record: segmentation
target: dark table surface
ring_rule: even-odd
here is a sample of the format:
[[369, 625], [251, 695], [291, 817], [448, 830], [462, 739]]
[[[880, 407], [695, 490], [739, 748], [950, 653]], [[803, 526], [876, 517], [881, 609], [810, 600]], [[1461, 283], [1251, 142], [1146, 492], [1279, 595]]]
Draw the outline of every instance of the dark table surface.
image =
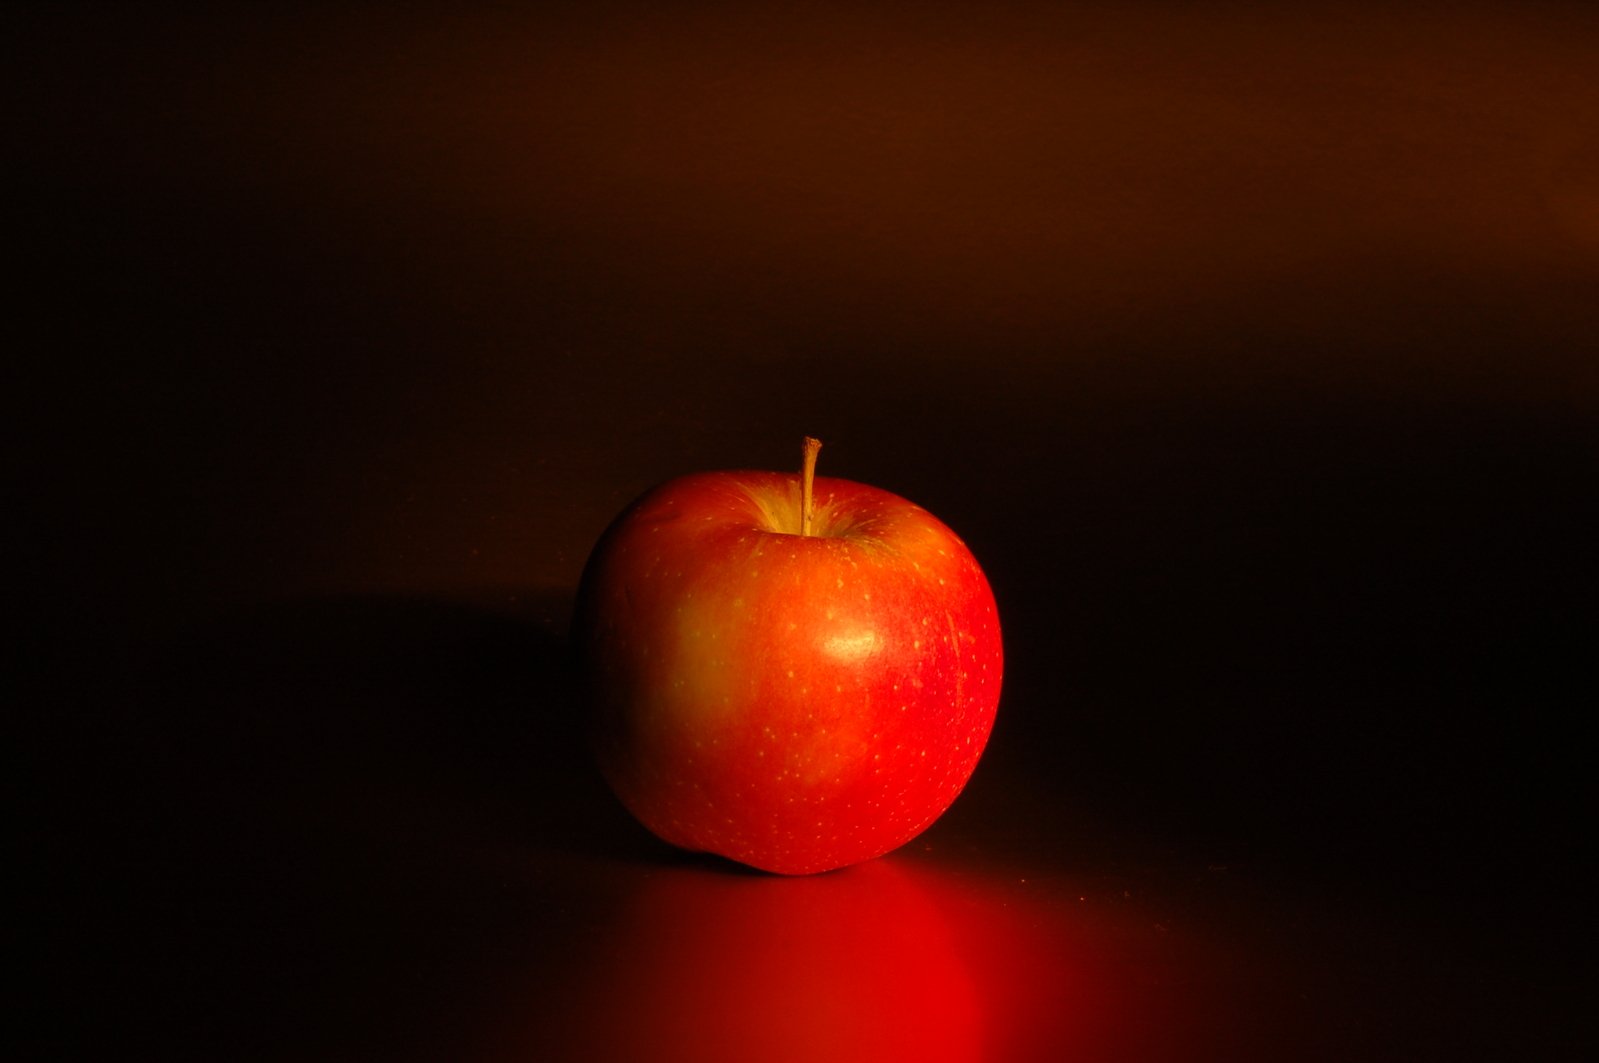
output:
[[[1271, 14], [1237, 5], [280, 5], [245, 15], [178, 5], [58, 5], [14, 15], [5, 40], [18, 297], [7, 364], [12, 719], [19, 725], [22, 908], [29, 1059], [1588, 1059], [1595, 1051], [1588, 717], [1595, 703], [1595, 498], [1599, 397], [1599, 15], [1578, 3], [1309, 7]], [[564, 632], [583, 558], [608, 519], [650, 483], [700, 468], [792, 468], [802, 433], [823, 437], [822, 470], [910, 496], [960, 531], [989, 572], [1006, 628], [1007, 683], [992, 744], [965, 794], [934, 828], [889, 858], [827, 876], [785, 880], [670, 851], [629, 820], [589, 766]]]

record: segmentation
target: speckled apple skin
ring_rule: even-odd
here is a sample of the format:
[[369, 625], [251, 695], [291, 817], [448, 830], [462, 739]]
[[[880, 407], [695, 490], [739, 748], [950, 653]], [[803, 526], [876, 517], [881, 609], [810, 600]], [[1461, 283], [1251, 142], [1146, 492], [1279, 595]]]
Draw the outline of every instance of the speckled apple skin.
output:
[[881, 489], [835, 478], [816, 478], [813, 535], [798, 536], [799, 476], [763, 472], [718, 472], [687, 476], [661, 485], [628, 508], [603, 535], [585, 568], [574, 624], [599, 767], [618, 797], [639, 821], [667, 842], [781, 874], [815, 873], [858, 863], [897, 848], [924, 830], [948, 808], [969, 780], [990, 735], [1000, 695], [1004, 655], [994, 595], [973, 554], [951, 530], [924, 509]]

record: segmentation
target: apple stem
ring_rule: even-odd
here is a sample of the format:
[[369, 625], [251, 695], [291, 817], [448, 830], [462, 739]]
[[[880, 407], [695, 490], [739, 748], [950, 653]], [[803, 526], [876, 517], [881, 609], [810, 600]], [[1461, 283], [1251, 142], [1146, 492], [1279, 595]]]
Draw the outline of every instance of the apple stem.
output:
[[801, 479], [801, 509], [800, 532], [801, 536], [808, 536], [812, 534], [811, 530], [814, 516], [813, 483], [818, 452], [823, 444], [817, 439], [806, 436], [803, 442], [803, 459]]

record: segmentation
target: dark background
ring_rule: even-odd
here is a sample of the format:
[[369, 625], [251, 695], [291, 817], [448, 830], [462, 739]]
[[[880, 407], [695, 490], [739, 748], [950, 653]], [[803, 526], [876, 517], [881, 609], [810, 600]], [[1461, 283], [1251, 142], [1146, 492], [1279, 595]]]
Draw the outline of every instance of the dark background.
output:
[[[1586, 717], [1593, 707], [1596, 439], [1599, 391], [1599, 17], [1579, 4], [1314, 5], [597, 4], [265, 6], [245, 15], [174, 6], [63, 5], [15, 14], [5, 40], [15, 308], [8, 349], [15, 680], [24, 759], [25, 865], [42, 870], [40, 1018], [61, 989], [80, 1003], [56, 1044], [153, 1044], [168, 1057], [251, 1041], [259, 1057], [332, 1058], [384, 1044], [364, 1018], [434, 997], [368, 960], [396, 927], [450, 914], [404, 954], [471, 998], [501, 986], [506, 955], [461, 948], [510, 912], [539, 987], [558, 978], [541, 957], [588, 940], [639, 867], [667, 860], [610, 802], [583, 760], [562, 640], [582, 560], [610, 516], [649, 484], [700, 468], [795, 466], [801, 434], [823, 438], [822, 471], [906, 494], [959, 530], [990, 573], [1006, 629], [1007, 689], [989, 754], [961, 804], [927, 836], [960, 870], [1023, 867], [1038, 876], [1121, 877], [1220, 936], [1270, 919], [1346, 941], [1352, 986], [1375, 950], [1403, 1015], [1359, 1027], [1368, 1055], [1536, 1044], [1545, 1059], [1594, 1046], [1580, 1001], [1592, 986]], [[472, 1058], [423, 1007], [404, 1040], [422, 1058]], [[1253, 1045], [1263, 1058], [1328, 1042], [1312, 1010]], [[1291, 946], [1248, 968], [1256, 983], [1292, 979], [1322, 962]], [[481, 866], [495, 844], [540, 886]], [[1225, 870], [1235, 887], [1193, 886], [1187, 870]]]

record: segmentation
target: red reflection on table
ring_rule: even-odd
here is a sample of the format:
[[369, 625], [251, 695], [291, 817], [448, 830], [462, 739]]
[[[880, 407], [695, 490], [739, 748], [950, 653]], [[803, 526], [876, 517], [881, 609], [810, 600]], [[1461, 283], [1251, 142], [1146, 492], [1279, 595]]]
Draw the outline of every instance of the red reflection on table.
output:
[[[1132, 1052], [1131, 1058], [1151, 1058], [1146, 1050], [1186, 1037], [1187, 992], [1177, 989], [1178, 1001], [1150, 998], [1150, 977], [1174, 990], [1168, 942], [1119, 918], [1097, 918], [1063, 910], [1058, 895], [1046, 899], [1018, 878], [939, 866], [902, 853], [825, 875], [791, 878], [749, 873], [719, 863], [653, 868], [635, 879], [635, 892], [576, 949], [559, 1004], [526, 1017], [507, 1058], [610, 1060], [867, 1061], [910, 1059], [932, 1063]], [[1165, 1025], [1152, 1044], [1145, 1026], [1157, 1017]]]
[[607, 938], [590, 969], [592, 1005], [578, 1037], [595, 1057], [748, 1061], [909, 1059], [953, 1063], [981, 1058], [983, 1015], [978, 986], [946, 917], [920, 878], [890, 861], [879, 860], [835, 873], [794, 879], [710, 869], [671, 869], [650, 876]]

